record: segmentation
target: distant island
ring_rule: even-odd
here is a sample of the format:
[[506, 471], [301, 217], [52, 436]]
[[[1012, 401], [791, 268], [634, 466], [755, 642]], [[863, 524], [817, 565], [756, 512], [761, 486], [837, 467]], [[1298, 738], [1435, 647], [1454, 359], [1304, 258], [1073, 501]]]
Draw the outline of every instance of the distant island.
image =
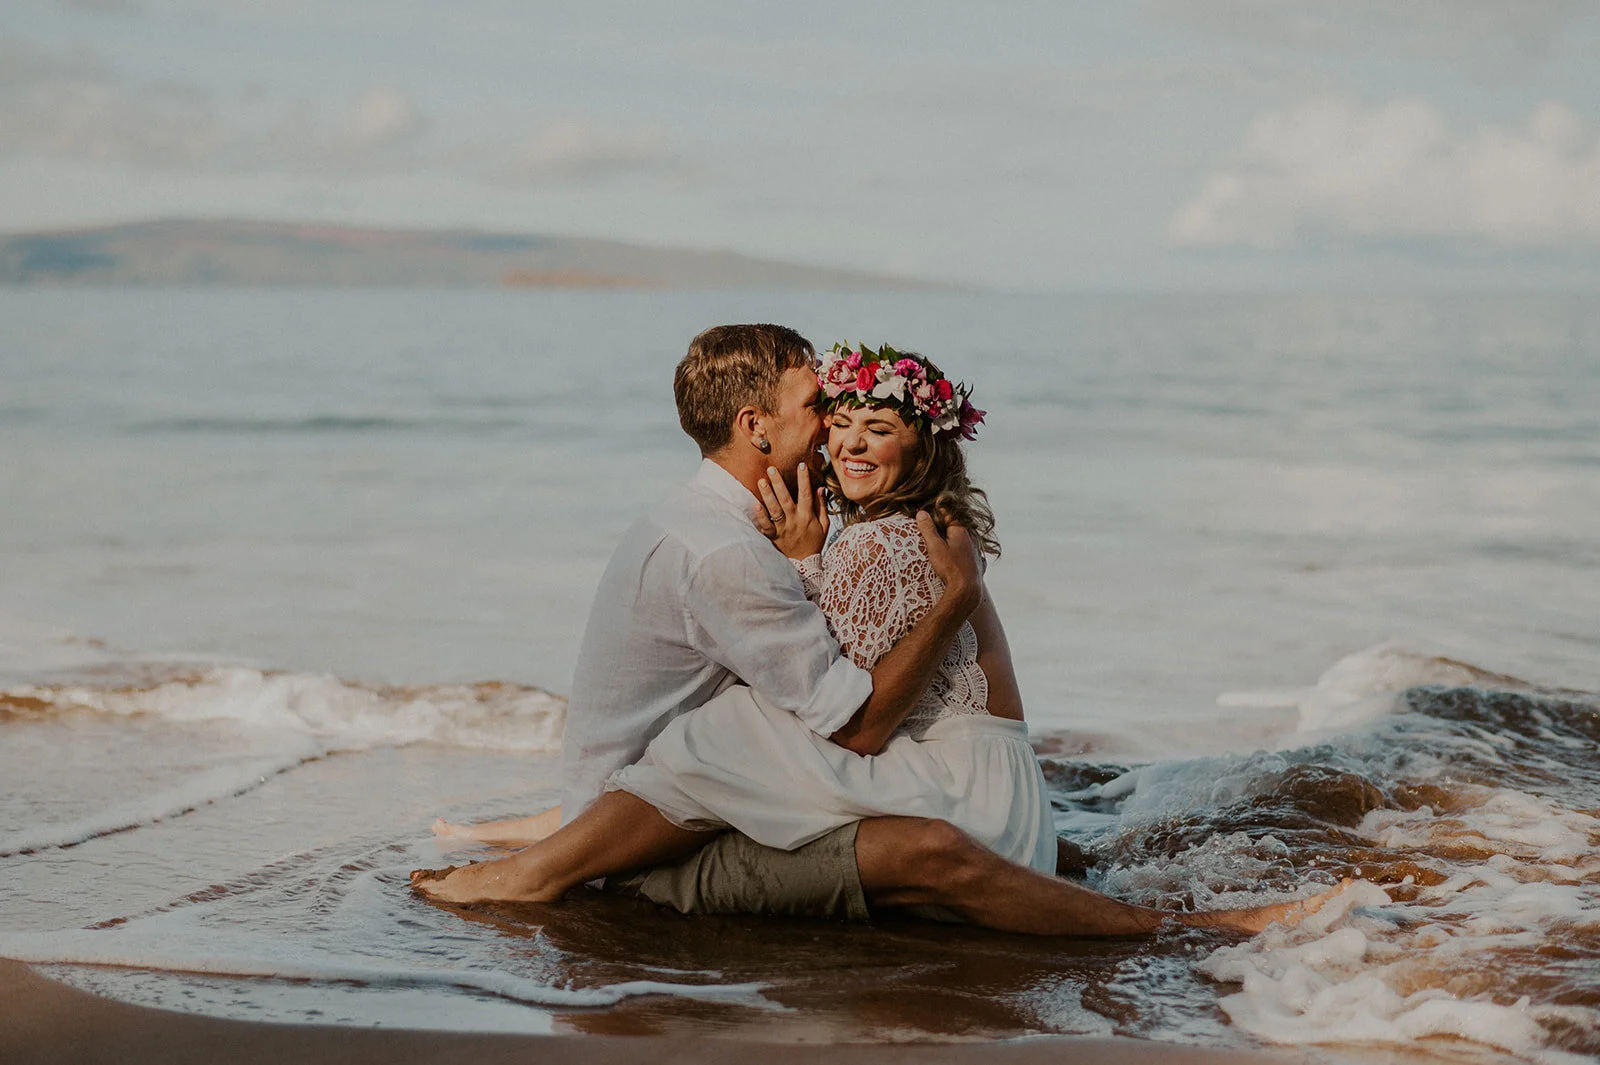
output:
[[730, 252], [650, 247], [610, 241], [460, 229], [417, 230], [233, 220], [154, 220], [101, 227], [0, 234], [0, 285], [250, 286], [635, 288], [654, 289], [781, 288], [822, 290], [942, 288], [930, 283], [873, 273], [807, 266], [753, 258]]

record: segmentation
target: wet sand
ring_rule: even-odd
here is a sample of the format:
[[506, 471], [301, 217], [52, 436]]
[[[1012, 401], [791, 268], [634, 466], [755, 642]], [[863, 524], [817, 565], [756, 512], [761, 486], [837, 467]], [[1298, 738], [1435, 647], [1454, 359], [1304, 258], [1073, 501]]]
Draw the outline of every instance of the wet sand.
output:
[[528, 1036], [251, 1023], [156, 1010], [102, 999], [39, 976], [22, 964], [0, 959], [0, 1060], [10, 1065], [100, 1065], [179, 1065], [321, 1063], [368, 1063], [427, 1060], [431, 1065], [520, 1063], [552, 1060], [579, 1065], [621, 1065], [641, 1061], [703, 1065], [800, 1065], [880, 1065], [907, 1061], [935, 1065], [1031, 1065], [1035, 1063], [1218, 1065], [1229, 1062], [1292, 1063], [1327, 1062], [1328, 1056], [1314, 1052], [1247, 1052], [1183, 1047], [1131, 1039], [1043, 1038], [1022, 1041], [942, 1044], [789, 1044], [690, 1037]]

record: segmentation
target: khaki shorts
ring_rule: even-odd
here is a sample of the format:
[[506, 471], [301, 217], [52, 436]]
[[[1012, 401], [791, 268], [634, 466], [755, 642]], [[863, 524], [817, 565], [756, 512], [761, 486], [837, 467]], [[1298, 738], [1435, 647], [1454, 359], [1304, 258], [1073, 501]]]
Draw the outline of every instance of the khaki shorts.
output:
[[632, 874], [606, 879], [606, 891], [640, 897], [686, 914], [757, 914], [863, 920], [870, 918], [854, 853], [858, 823], [852, 822], [790, 852], [766, 847], [738, 833], [725, 832], [684, 861]]

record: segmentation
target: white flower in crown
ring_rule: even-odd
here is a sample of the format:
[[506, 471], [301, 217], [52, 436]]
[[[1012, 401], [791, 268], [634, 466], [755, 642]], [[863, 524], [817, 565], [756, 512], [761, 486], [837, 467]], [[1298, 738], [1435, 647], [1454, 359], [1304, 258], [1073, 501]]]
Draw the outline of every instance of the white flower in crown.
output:
[[906, 377], [889, 370], [886, 376], [884, 367], [881, 363], [878, 375], [878, 383], [869, 393], [871, 398], [905, 400], [908, 382]]

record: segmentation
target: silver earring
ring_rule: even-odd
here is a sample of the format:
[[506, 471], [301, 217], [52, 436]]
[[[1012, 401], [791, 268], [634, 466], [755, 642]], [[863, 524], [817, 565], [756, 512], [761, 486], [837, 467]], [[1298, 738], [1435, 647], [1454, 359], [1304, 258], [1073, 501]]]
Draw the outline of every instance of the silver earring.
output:
[[756, 442], [756, 447], [761, 453], [766, 454], [771, 453], [771, 445], [769, 441], [764, 438]]

